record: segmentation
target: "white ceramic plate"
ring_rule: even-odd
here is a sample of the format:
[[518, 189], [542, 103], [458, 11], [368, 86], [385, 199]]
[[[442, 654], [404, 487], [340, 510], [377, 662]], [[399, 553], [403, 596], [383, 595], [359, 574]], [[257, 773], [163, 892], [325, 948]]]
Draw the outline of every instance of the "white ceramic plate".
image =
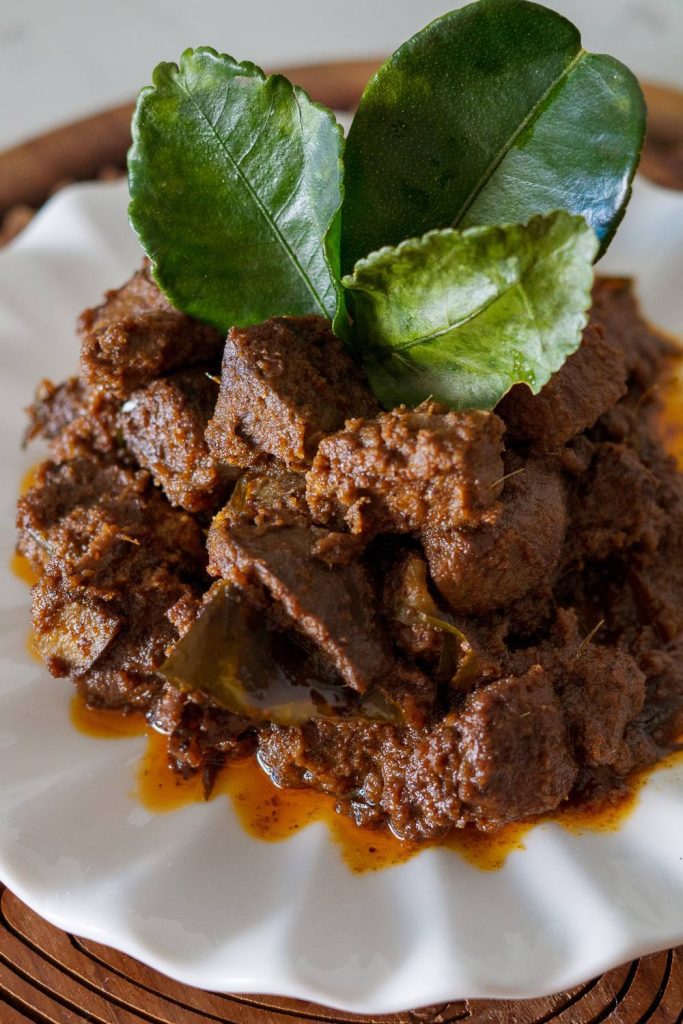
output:
[[[318, 1001], [354, 1012], [385, 1012], [463, 997], [532, 997], [563, 989], [631, 957], [683, 941], [683, 768], [658, 771], [646, 787], [635, 812], [617, 834], [571, 835], [551, 823], [537, 827], [498, 873], [482, 873], [448, 850], [430, 849], [402, 866], [361, 876], [350, 874], [322, 824], [312, 826], [285, 843], [269, 844], [248, 838], [223, 799], [163, 816], [150, 815], [131, 795], [144, 740], [98, 741], [77, 733], [69, 723], [70, 684], [53, 680], [26, 653], [29, 593], [6, 569], [14, 546], [14, 505], [21, 474], [37, 457], [20, 451], [23, 411], [40, 377], [64, 378], [76, 366], [77, 348], [73, 327], [76, 313], [128, 276], [141, 257], [127, 225], [125, 184], [75, 186], [60, 193], [0, 259], [0, 505], [0, 877], [26, 902], [55, 925], [118, 948], [186, 983], [219, 991], [273, 993]], [[683, 197], [640, 182], [605, 269], [638, 275], [644, 308], [653, 320], [683, 337]]]

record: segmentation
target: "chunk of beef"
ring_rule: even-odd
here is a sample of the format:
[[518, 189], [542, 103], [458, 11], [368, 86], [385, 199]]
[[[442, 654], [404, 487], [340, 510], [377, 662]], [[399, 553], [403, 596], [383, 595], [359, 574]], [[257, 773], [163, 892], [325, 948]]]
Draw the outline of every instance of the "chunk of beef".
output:
[[161, 293], [151, 275], [149, 263], [145, 262], [141, 270], [119, 289], [107, 292], [103, 304], [82, 313], [78, 325], [82, 342], [81, 355], [81, 378], [86, 385], [124, 398], [132, 391], [171, 371], [219, 360], [223, 341], [218, 331], [176, 310]]
[[641, 461], [632, 449], [624, 445], [607, 442], [596, 446], [590, 469], [581, 477], [581, 484], [573, 504], [575, 512], [568, 540], [573, 558], [597, 560], [604, 560], [614, 552], [638, 545], [653, 550], [657, 547], [665, 518], [664, 512], [657, 502], [658, 483], [656, 477]]
[[559, 608], [552, 624], [537, 644], [510, 653], [507, 659], [507, 670], [510, 675], [520, 675], [540, 665], [552, 681], [561, 704], [568, 733], [568, 740], [577, 764], [584, 767], [621, 769], [625, 759], [629, 759], [633, 752], [632, 730], [637, 726], [645, 695], [645, 674], [634, 657], [618, 647], [596, 642], [601, 639], [607, 641], [608, 631], [604, 623], [588, 636], [580, 624], [575, 610]]
[[89, 459], [77, 459], [58, 466], [49, 462], [43, 464], [38, 471], [35, 486], [19, 499], [17, 519], [19, 549], [39, 569], [54, 557], [74, 565], [89, 556], [98, 570], [110, 568], [106, 561], [101, 565], [105, 552], [114, 565], [118, 559], [123, 565], [149, 549], [149, 563], [156, 557], [190, 577], [202, 571], [206, 558], [201, 532], [193, 519], [185, 513], [174, 510], [152, 486], [148, 474], [116, 465], [101, 464]]
[[566, 499], [562, 478], [555, 468], [541, 460], [530, 460], [522, 470], [506, 480], [501, 502], [489, 519], [474, 527], [466, 526], [449, 530], [436, 529], [430, 524], [421, 535], [432, 579], [454, 612], [470, 615], [485, 615], [514, 601], [552, 581], [558, 564], [567, 522]]
[[430, 730], [408, 730], [382, 723], [333, 722], [320, 720], [298, 728], [274, 728], [259, 735], [259, 760], [278, 785], [298, 786], [305, 784], [337, 798], [337, 809], [354, 817], [358, 824], [388, 823], [395, 834], [409, 840], [423, 840], [441, 835], [458, 821], [462, 809], [458, 794], [459, 747], [457, 733], [450, 723], [443, 723]]
[[55, 385], [48, 380], [43, 380], [38, 387], [33, 404], [28, 408], [29, 424], [26, 433], [26, 442], [39, 436], [48, 442], [52, 458], [56, 463], [85, 456], [125, 459], [117, 432], [116, 419], [120, 403], [116, 399], [97, 390], [85, 386], [79, 378], [73, 377], [59, 385]]
[[89, 704], [109, 708], [119, 707], [149, 709], [161, 691], [163, 680], [156, 674], [170, 648], [179, 638], [172, 621], [174, 605], [191, 600], [198, 606], [201, 587], [185, 583], [163, 566], [130, 572], [130, 576], [111, 583], [81, 577], [67, 564], [52, 559], [34, 588], [32, 613], [35, 641], [49, 671], [55, 676], [70, 676]]
[[147, 474], [84, 459], [56, 466], [50, 462], [42, 467], [37, 485], [21, 499], [19, 512], [20, 548], [44, 570], [33, 594], [33, 619], [37, 644], [52, 674], [70, 676], [90, 701], [106, 707], [131, 706], [148, 708], [160, 690], [161, 679], [155, 674], [180, 631], [192, 619], [205, 585], [205, 554], [200, 530], [190, 516], [172, 509], [150, 483]]
[[649, 735], [659, 750], [676, 747], [683, 732], [683, 636], [665, 649], [652, 649], [640, 656], [639, 667], [646, 675], [646, 693], [644, 705], [637, 719], [637, 725]]
[[577, 767], [569, 747], [562, 710], [547, 674], [540, 666], [534, 666], [523, 676], [503, 679], [470, 695], [457, 722], [460, 738], [459, 796], [465, 808], [463, 818], [477, 823], [480, 828], [498, 828], [501, 824], [554, 809], [567, 797], [577, 776]]
[[108, 601], [87, 595], [83, 587], [72, 585], [66, 565], [58, 561], [50, 562], [33, 589], [33, 616], [35, 628], [34, 641], [48, 669], [54, 676], [81, 675], [93, 665], [115, 638], [123, 623], [123, 618]]
[[272, 726], [259, 734], [259, 758], [273, 780], [280, 786], [301, 786], [308, 778], [315, 789], [342, 799], [356, 799], [371, 803], [380, 801], [382, 792], [381, 758], [384, 744], [394, 742], [395, 726], [383, 723], [344, 721], [328, 721], [320, 719], [297, 727]]
[[225, 526], [246, 525], [261, 527], [275, 527], [309, 522], [309, 517], [305, 494], [305, 481], [301, 474], [289, 472], [278, 466], [271, 466], [267, 471], [251, 470], [244, 473], [237, 483], [229, 502], [221, 513], [221, 521]]
[[214, 520], [208, 536], [209, 571], [242, 589], [250, 600], [258, 602], [265, 594], [280, 628], [296, 630], [320, 651], [347, 685], [360, 693], [376, 688], [391, 696], [409, 720], [420, 718], [430, 709], [433, 698], [433, 685], [421, 672], [396, 659], [380, 622], [374, 590], [365, 564], [357, 558], [360, 552], [353, 538], [314, 526], [300, 508], [302, 476], [295, 474], [264, 474], [261, 480], [254, 472], [224, 510]]
[[602, 325], [607, 343], [619, 348], [623, 354], [631, 385], [641, 392], [651, 388], [662, 367], [664, 357], [672, 351], [670, 343], [654, 330], [642, 317], [635, 294], [632, 280], [628, 278], [610, 277], [597, 277], [593, 291], [593, 305], [590, 316], [591, 323]]
[[170, 502], [192, 512], [216, 510], [224, 500], [231, 485], [237, 478], [239, 471], [216, 463], [209, 453], [204, 434], [215, 405], [218, 385], [208, 378], [204, 369], [200, 368], [177, 373], [155, 381], [143, 389], [134, 392], [123, 406], [119, 415], [119, 422], [126, 445], [141, 466], [149, 471], [158, 485], [162, 487]]
[[647, 624], [663, 646], [678, 641], [683, 635], [683, 600], [681, 580], [681, 568], [683, 564], [683, 531], [680, 524], [669, 525], [660, 542], [660, 548], [656, 557], [644, 551], [633, 551], [629, 553], [626, 568], [626, 581], [641, 624]]
[[560, 696], [572, 746], [578, 762], [592, 766], [616, 765], [622, 756], [628, 727], [642, 709], [645, 696], [645, 678], [632, 656], [622, 651], [593, 644], [589, 644], [578, 650], [558, 668]]
[[386, 680], [394, 668], [387, 642], [380, 631], [372, 592], [364, 566], [357, 562], [331, 569], [315, 556], [315, 544], [326, 532], [303, 524], [266, 529], [246, 525], [227, 527], [220, 514], [213, 522], [208, 540], [211, 573], [242, 586], [261, 585], [282, 609], [291, 623], [327, 654], [346, 684], [361, 692]]
[[621, 350], [605, 338], [602, 327], [589, 326], [585, 330], [581, 344], [536, 396], [526, 384], [516, 384], [497, 406], [496, 412], [505, 421], [507, 429], [506, 438], [514, 443], [527, 443], [540, 452], [557, 451], [573, 437], [593, 425], [600, 416], [626, 393], [626, 361]]
[[323, 435], [339, 428], [350, 417], [374, 414], [378, 407], [360, 372], [341, 342], [332, 334], [328, 322], [318, 317], [289, 318], [278, 317], [254, 327], [231, 329], [224, 350], [220, 390], [214, 416], [207, 429], [207, 441], [214, 458], [233, 466], [248, 467], [266, 463], [275, 458], [291, 469], [302, 470], [308, 466]]
[[418, 531], [427, 526], [433, 529], [447, 529], [467, 521], [478, 521], [495, 500], [504, 471], [500, 455], [504, 425], [496, 416], [481, 412], [448, 412], [442, 407], [428, 403], [413, 412], [402, 407], [368, 421], [360, 419], [348, 423], [345, 429], [322, 440], [307, 479], [307, 497], [314, 519], [321, 523], [346, 523], [351, 532], [368, 536], [384, 532], [400, 533]]

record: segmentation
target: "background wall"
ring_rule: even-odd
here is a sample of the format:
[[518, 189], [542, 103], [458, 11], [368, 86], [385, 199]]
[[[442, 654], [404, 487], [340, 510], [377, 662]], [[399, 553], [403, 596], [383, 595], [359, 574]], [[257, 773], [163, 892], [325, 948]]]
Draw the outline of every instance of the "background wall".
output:
[[[0, 0], [0, 150], [48, 128], [131, 98], [149, 80], [152, 67], [160, 60], [176, 60], [183, 48], [208, 43], [235, 56], [268, 65], [387, 53], [437, 15], [463, 4], [456, 0], [194, 0]], [[582, 29], [586, 48], [613, 53], [643, 77], [683, 87], [683, 0], [546, 0], [548, 5], [567, 15]]]

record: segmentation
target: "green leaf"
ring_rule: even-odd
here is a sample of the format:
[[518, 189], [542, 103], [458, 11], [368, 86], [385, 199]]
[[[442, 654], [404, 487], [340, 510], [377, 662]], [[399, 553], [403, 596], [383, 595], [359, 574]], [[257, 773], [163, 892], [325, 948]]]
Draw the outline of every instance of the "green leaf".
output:
[[332, 113], [280, 75], [267, 76], [257, 67], [204, 47], [185, 51], [178, 66], [162, 62], [153, 73], [153, 86], [141, 91], [133, 121], [133, 144], [129, 154], [130, 220], [152, 262], [155, 279], [175, 306], [221, 329], [258, 323], [275, 315], [302, 315], [314, 313], [333, 318], [339, 304], [339, 212], [342, 196], [342, 162], [343, 134]]
[[492, 409], [513, 384], [524, 381], [536, 394], [579, 344], [591, 298], [592, 264], [598, 245], [596, 235], [581, 217], [558, 211], [532, 218], [527, 225], [483, 226], [460, 231], [445, 228], [404, 242], [395, 249], [385, 248], [360, 261], [343, 283], [352, 292], [356, 343], [373, 389], [387, 409], [402, 403], [413, 407], [430, 396], [454, 408]]
[[237, 590], [220, 581], [212, 589], [197, 619], [175, 647], [159, 671], [172, 685], [187, 692], [200, 691], [228, 710], [257, 722], [272, 722], [283, 725], [301, 724], [314, 719], [343, 716], [373, 721], [402, 722], [401, 710], [382, 692], [374, 688], [361, 696], [344, 685], [333, 669], [291, 632], [285, 633], [269, 628], [262, 611], [247, 604]]
[[534, 214], [562, 208], [583, 215], [598, 235], [603, 252], [622, 217], [641, 150], [645, 125], [645, 107], [641, 91], [632, 73], [612, 57], [583, 51], [578, 30], [559, 14], [525, 0], [482, 0], [439, 18], [399, 48], [371, 79], [361, 99], [346, 145], [346, 193], [342, 215], [342, 269], [347, 272], [367, 253], [437, 228], [526, 221]]

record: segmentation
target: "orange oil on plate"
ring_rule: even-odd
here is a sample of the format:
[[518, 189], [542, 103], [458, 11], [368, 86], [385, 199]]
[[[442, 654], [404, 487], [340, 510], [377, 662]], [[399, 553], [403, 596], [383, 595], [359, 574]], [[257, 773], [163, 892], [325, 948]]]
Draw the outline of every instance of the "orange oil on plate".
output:
[[29, 586], [33, 586], [38, 580], [38, 574], [25, 556], [15, 551], [10, 562], [10, 568], [13, 575]]
[[144, 715], [137, 713], [126, 713], [89, 707], [80, 695], [75, 694], [72, 699], [70, 710], [71, 722], [78, 731], [94, 738], [103, 739], [113, 739], [128, 738], [146, 734], [148, 728]]

